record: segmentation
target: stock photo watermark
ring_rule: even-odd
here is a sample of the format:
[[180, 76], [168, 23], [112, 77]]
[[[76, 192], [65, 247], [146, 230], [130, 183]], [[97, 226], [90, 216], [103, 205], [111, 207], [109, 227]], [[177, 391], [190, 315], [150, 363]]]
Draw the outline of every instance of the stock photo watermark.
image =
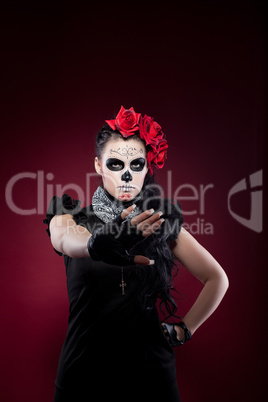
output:
[[[77, 198], [81, 201], [81, 205], [90, 205], [92, 196], [95, 190], [91, 180], [100, 176], [96, 173], [87, 173], [85, 179], [85, 186], [83, 188], [75, 183], [59, 184], [55, 183], [55, 177], [53, 173], [46, 173], [42, 170], [35, 172], [21, 172], [11, 177], [6, 185], [5, 194], [5, 200], [8, 207], [13, 213], [24, 216], [35, 215], [45, 215], [50, 201], [53, 196], [61, 197], [70, 190], [75, 191]], [[182, 213], [184, 217], [184, 222], [183, 227], [193, 235], [213, 235], [215, 230], [214, 224], [206, 219], [207, 212], [206, 205], [208, 198], [213, 199], [213, 193], [216, 189], [213, 183], [195, 185], [188, 183], [182, 184], [174, 188], [172, 184], [172, 171], [168, 171], [166, 181], [166, 191], [164, 192], [161, 186], [157, 185], [162, 198], [168, 198], [176, 204], [178, 201], [182, 206]], [[226, 207], [231, 217], [239, 224], [257, 233], [261, 233], [263, 229], [263, 171], [259, 170], [243, 178], [236, 183], [230, 185], [230, 189], [226, 195]], [[14, 198], [14, 193], [18, 184], [23, 185], [28, 180], [32, 180], [36, 188], [36, 196], [31, 207], [26, 209], [15, 203]], [[235, 195], [241, 193], [250, 199], [250, 208], [249, 219], [239, 215], [239, 213], [232, 210], [231, 201]], [[187, 217], [190, 217], [191, 223], [187, 223]]]

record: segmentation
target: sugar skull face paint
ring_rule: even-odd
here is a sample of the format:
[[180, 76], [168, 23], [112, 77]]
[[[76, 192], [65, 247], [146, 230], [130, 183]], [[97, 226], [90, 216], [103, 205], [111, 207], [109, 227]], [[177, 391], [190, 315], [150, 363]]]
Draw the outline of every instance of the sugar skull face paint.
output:
[[146, 156], [146, 152], [144, 144], [140, 141], [136, 139], [120, 140], [122, 139], [110, 139], [107, 143], [104, 150], [101, 159], [95, 158], [95, 165], [96, 171], [102, 175], [103, 185], [106, 191], [108, 191], [113, 197], [122, 201], [130, 201], [138, 195], [142, 188], [146, 174], [148, 170]]

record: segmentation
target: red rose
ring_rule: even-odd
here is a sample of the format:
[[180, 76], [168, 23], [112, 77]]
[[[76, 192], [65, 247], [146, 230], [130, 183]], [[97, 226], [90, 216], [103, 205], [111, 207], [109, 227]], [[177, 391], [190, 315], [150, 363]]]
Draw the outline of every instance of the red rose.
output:
[[138, 126], [141, 113], [136, 113], [132, 107], [129, 109], [125, 109], [122, 105], [121, 108], [119, 112], [114, 120], [105, 120], [108, 125], [114, 130], [116, 130], [116, 129], [126, 138], [131, 135], [132, 135], [136, 132], [135, 131], [139, 130], [139, 124]]
[[156, 150], [157, 146], [159, 142], [163, 137], [164, 135], [161, 129], [161, 126], [150, 117], [146, 115], [143, 117], [141, 117], [140, 122], [140, 128], [139, 126], [140, 132], [140, 137], [145, 140], [147, 146], [148, 145], [149, 145]]
[[153, 172], [153, 168], [161, 168], [164, 166], [165, 160], [167, 157], [167, 151], [168, 145], [166, 140], [165, 139], [161, 139], [158, 144], [156, 148], [157, 149], [152, 149], [148, 151], [147, 158], [149, 169], [150, 174], [154, 173]]

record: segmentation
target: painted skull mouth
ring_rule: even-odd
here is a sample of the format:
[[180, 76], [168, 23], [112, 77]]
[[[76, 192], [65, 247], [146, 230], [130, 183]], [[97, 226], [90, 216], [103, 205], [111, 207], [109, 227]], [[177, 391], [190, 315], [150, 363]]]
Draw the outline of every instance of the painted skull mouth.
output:
[[122, 185], [124, 186], [119, 186], [119, 189], [124, 192], [128, 192], [132, 190], [133, 188], [134, 190], [134, 187], [129, 185]]

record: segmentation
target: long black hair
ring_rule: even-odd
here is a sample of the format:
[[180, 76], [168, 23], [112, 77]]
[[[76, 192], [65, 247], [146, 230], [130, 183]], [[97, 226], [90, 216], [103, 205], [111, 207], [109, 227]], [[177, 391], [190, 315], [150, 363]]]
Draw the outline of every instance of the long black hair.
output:
[[[163, 216], [166, 220], [156, 232], [146, 238], [131, 249], [130, 253], [134, 255], [143, 255], [155, 261], [155, 264], [151, 266], [137, 266], [134, 273], [140, 284], [138, 296], [143, 309], [147, 309], [151, 307], [155, 304], [157, 298], [160, 298], [160, 309], [167, 317], [176, 316], [177, 306], [171, 294], [173, 287], [173, 277], [177, 272], [178, 268], [175, 262], [175, 258], [169, 246], [176, 238], [181, 228], [183, 220], [180, 210], [179, 204], [175, 207], [170, 201], [161, 197], [160, 187], [156, 182], [154, 172], [152, 176], [148, 171], [145, 178], [141, 193], [141, 201], [135, 202], [140, 209], [144, 210], [152, 208], [156, 211], [160, 210], [164, 212]], [[105, 146], [110, 139], [124, 139], [126, 142], [129, 138], [140, 140], [144, 145], [147, 153], [149, 148], [137, 133], [125, 139], [117, 130], [112, 130], [107, 123], [97, 134], [95, 150], [99, 159], [101, 159]], [[163, 310], [163, 305], [165, 308], [165, 313]]]

